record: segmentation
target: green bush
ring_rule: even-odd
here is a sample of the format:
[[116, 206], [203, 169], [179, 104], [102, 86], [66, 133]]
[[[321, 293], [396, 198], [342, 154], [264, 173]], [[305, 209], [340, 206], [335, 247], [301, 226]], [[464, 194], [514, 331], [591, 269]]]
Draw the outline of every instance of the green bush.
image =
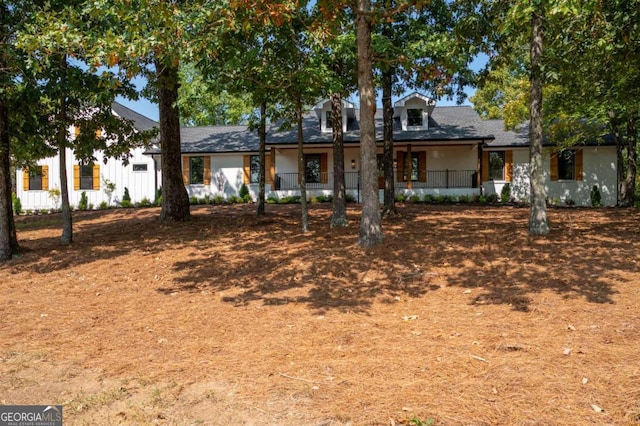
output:
[[430, 194], [425, 194], [423, 198], [423, 201], [426, 203], [433, 203], [434, 201], [434, 196]]
[[564, 199], [564, 204], [568, 206], [575, 206], [576, 202], [572, 199], [568, 197]]
[[213, 204], [224, 204], [226, 200], [225, 200], [224, 196], [220, 195], [216, 195], [213, 199]]
[[239, 203], [241, 200], [238, 196], [234, 195], [232, 195], [228, 198], [227, 202], [231, 204]]
[[19, 199], [15, 193], [12, 193], [12, 199], [13, 211], [15, 215], [19, 215], [22, 214], [22, 207], [20, 199]]
[[346, 193], [345, 195], [345, 199], [347, 203], [356, 203], [357, 201], [356, 196], [350, 193]]
[[511, 195], [511, 187], [510, 183], [506, 183], [502, 188], [500, 198], [501, 202], [506, 203], [510, 201]]
[[496, 203], [498, 200], [498, 195], [495, 193], [494, 193], [486, 196], [486, 201], [489, 203]]
[[594, 207], [601, 207], [602, 203], [601, 198], [601, 194], [597, 185], [594, 185], [591, 190], [590, 194], [591, 204]]
[[406, 195], [403, 193], [399, 193], [401, 194], [397, 194], [395, 200], [397, 202], [401, 202], [399, 203], [405, 202], [406, 198]]
[[324, 202], [332, 202], [333, 200], [333, 196], [331, 195], [320, 195], [316, 197], [316, 201], [321, 203]]
[[129, 208], [133, 207], [133, 205], [131, 201], [129, 200], [122, 200], [122, 202], [120, 204], [122, 208]]
[[129, 205], [131, 205], [131, 199], [128, 188], [126, 186], [124, 189], [124, 194], [122, 200], [122, 204], [124, 204], [124, 202], [129, 202]]
[[467, 195], [460, 195], [458, 198], [458, 202], [460, 203], [464, 203], [466, 204], [471, 202], [472, 200], [471, 196]]
[[189, 199], [189, 204], [192, 205], [198, 205], [199, 203], [199, 201], [197, 197], [195, 196], [191, 196]]
[[99, 209], [103, 210], [108, 209], [109, 206], [107, 202], [106, 201], [102, 201], [99, 205]]
[[421, 199], [419, 195], [418, 194], [414, 194], [410, 196], [410, 201], [414, 203], [418, 203], [421, 202]]
[[250, 194], [246, 194], [243, 196], [239, 197], [241, 202], [244, 203], [249, 203], [253, 201], [253, 200]]
[[154, 204], [157, 205], [161, 205], [162, 203], [162, 189], [160, 186], [156, 192], [155, 197]]
[[250, 194], [249, 190], [246, 184], [243, 183], [240, 188], [238, 194], [241, 199], [243, 199]]
[[81, 210], [87, 210], [88, 206], [88, 199], [86, 193], [86, 191], [82, 191], [80, 200], [78, 205], [78, 209]]
[[138, 207], [150, 207], [152, 204], [150, 200], [146, 197], [139, 202], [135, 204]]

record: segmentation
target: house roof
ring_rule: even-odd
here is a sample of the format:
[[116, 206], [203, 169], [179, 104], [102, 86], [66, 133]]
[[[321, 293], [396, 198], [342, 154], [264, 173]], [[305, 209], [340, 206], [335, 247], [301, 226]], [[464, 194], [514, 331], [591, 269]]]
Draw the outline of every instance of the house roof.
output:
[[117, 102], [112, 102], [112, 111], [121, 117], [125, 119], [130, 120], [134, 123], [134, 127], [139, 131], [150, 130], [159, 126], [157, 122]]
[[[488, 148], [525, 148], [529, 145], [528, 126], [524, 125], [517, 130], [505, 130], [503, 120], [483, 120], [471, 106], [434, 107], [433, 113], [429, 116], [428, 129], [402, 131], [399, 118], [394, 119], [394, 143], [420, 142], [445, 144], [468, 143], [481, 143]], [[258, 132], [245, 126], [199, 126], [181, 128], [181, 136], [182, 152], [188, 154], [258, 152], [259, 148]], [[303, 115], [303, 139], [306, 146], [320, 145], [327, 146], [332, 144], [332, 132], [322, 132], [318, 115], [312, 110]], [[297, 128], [281, 129], [279, 123], [274, 123], [267, 128], [266, 146], [295, 146], [297, 142]], [[354, 119], [348, 118], [347, 130], [344, 134], [344, 141], [346, 145], [358, 143], [360, 139], [359, 116], [357, 109]], [[379, 107], [375, 115], [376, 141], [383, 142], [383, 122], [382, 111]], [[155, 154], [160, 152], [158, 148], [152, 148], [146, 153]], [[145, 119], [149, 122], [156, 124], [153, 120]]]

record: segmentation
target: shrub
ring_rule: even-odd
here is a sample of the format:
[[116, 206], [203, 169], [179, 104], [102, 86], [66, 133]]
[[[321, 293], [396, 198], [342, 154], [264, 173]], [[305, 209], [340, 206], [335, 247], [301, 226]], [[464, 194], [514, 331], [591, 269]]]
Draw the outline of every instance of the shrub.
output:
[[333, 200], [333, 196], [331, 195], [320, 195], [315, 198], [315, 200], [318, 202], [332, 202]]
[[498, 195], [495, 193], [491, 194], [488, 194], [486, 197], [486, 201], [489, 203], [496, 203], [498, 200]]
[[248, 189], [247, 185], [243, 183], [240, 188], [238, 194], [241, 199], [243, 199], [248, 195], [250, 195], [249, 189]]
[[447, 198], [443, 195], [435, 195], [433, 199], [435, 204], [441, 204], [445, 203], [446, 199]]
[[102, 201], [99, 205], [99, 209], [105, 210], [103, 209], [108, 209], [109, 205], [106, 201]]
[[232, 195], [227, 199], [228, 203], [232, 204], [239, 203], [241, 200], [238, 196], [234, 195]]
[[12, 193], [12, 199], [13, 211], [15, 215], [19, 215], [22, 214], [22, 207], [20, 199], [19, 199], [15, 193]]
[[129, 202], [129, 207], [131, 204], [131, 199], [128, 188], [126, 187], [124, 187], [124, 194], [122, 198], [122, 202], [124, 205], [124, 202]]
[[225, 202], [225, 198], [221, 195], [216, 195], [213, 199], [213, 203], [216, 204], [223, 204]]
[[479, 195], [477, 199], [477, 202], [481, 204], [486, 204], [487, 202], [487, 197], [483, 195]]
[[111, 202], [112, 196], [116, 189], [116, 184], [113, 182], [105, 178], [102, 179], [103, 186], [103, 190], [108, 199], [107, 204], [111, 204]]
[[130, 200], [125, 200], [123, 199], [120, 204], [122, 208], [130, 208], [134, 206]]
[[356, 203], [357, 199], [356, 198], [353, 194], [349, 193], [346, 193], [345, 195], [345, 199], [347, 203]]
[[570, 206], [575, 206], [576, 202], [572, 199], [568, 197], [564, 200], [565, 205]]
[[601, 194], [597, 185], [594, 185], [591, 190], [590, 194], [591, 204], [594, 207], [601, 207]]
[[139, 202], [135, 204], [138, 207], [150, 207], [152, 204], [150, 200], [146, 197]]
[[78, 210], [87, 210], [88, 206], [88, 199], [86, 193], [86, 191], [82, 191], [80, 200], [78, 206]]
[[410, 196], [410, 201], [414, 203], [419, 203], [421, 200], [420, 196], [416, 194], [414, 194]]
[[425, 194], [423, 198], [423, 201], [426, 203], [432, 203], [436, 200], [434, 200], [434, 196], [430, 194]]
[[458, 198], [458, 202], [460, 203], [464, 203], [466, 204], [471, 202], [472, 201], [471, 196], [467, 195], [460, 195]]
[[156, 191], [154, 203], [157, 205], [161, 205], [162, 203], [162, 189], [161, 187]]
[[195, 196], [191, 196], [189, 199], [190, 206], [191, 205], [195, 205], [199, 204], [199, 201], [197, 197]]
[[267, 197], [266, 202], [268, 204], [277, 204], [279, 201], [278, 197], [276, 195], [272, 194]]
[[396, 202], [401, 202], [401, 203], [405, 201], [406, 199], [406, 195], [403, 193], [401, 193], [396, 195]]
[[61, 195], [61, 192], [59, 188], [55, 187], [47, 191], [49, 192], [48, 193], [49, 197], [53, 202], [54, 204], [54, 208], [58, 208], [59, 203]]
[[511, 195], [511, 188], [510, 183], [506, 183], [502, 188], [500, 198], [501, 202], [506, 203], [510, 201]]

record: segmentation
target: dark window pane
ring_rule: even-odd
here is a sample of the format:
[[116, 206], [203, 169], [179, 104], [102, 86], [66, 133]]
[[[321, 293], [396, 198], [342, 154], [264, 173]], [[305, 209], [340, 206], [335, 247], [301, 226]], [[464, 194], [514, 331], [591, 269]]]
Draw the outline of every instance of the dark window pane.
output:
[[326, 123], [325, 128], [329, 130], [330, 128], [331, 130], [333, 126], [333, 122], [332, 111], [326, 111], [325, 118], [326, 121], [324, 122]]
[[149, 169], [147, 169], [147, 164], [133, 164], [133, 171], [136, 172], [145, 172]]
[[493, 152], [489, 152], [489, 180], [504, 180], [505, 153], [506, 152], [500, 151], [495, 151]]
[[89, 164], [87, 165], [80, 165], [80, 189], [93, 190], [93, 164]]
[[407, 126], [414, 127], [412, 126], [416, 126], [420, 127], [423, 126], [423, 110], [421, 109], [407, 109]]
[[34, 167], [30, 167], [28, 172], [29, 174], [29, 190], [42, 190], [42, 166], [36, 166]]
[[321, 183], [320, 160], [320, 154], [305, 154], [306, 183]]
[[190, 184], [204, 184], [204, 157], [190, 157]]
[[558, 178], [561, 180], [575, 180], [575, 151], [571, 150], [565, 150], [558, 153]]
[[259, 156], [257, 155], [252, 155], [250, 158], [250, 183], [259, 183], [260, 169]]

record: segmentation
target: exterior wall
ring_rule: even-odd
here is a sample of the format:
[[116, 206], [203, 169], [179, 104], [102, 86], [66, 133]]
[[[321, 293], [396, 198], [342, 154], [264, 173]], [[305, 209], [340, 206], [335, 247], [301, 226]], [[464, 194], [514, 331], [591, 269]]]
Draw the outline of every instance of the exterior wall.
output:
[[549, 181], [550, 171], [550, 151], [546, 152], [544, 157], [545, 171], [548, 184], [547, 189], [548, 199], [553, 203], [565, 204], [567, 199], [574, 201], [576, 205], [585, 206], [591, 206], [590, 194], [593, 186], [597, 184], [602, 198], [602, 206], [615, 206], [617, 201], [617, 163], [616, 148], [612, 146], [601, 146], [597, 147], [583, 147], [583, 181]]
[[[602, 206], [615, 206], [617, 201], [617, 160], [615, 147], [611, 146], [582, 147], [583, 154], [583, 180], [560, 181], [550, 181], [551, 169], [550, 165], [552, 150], [545, 149], [543, 162], [548, 200], [552, 203], [564, 205], [567, 200], [572, 200], [578, 206], [591, 206], [590, 192], [593, 186], [598, 185], [602, 198]], [[514, 200], [528, 203], [530, 195], [529, 162], [529, 148], [513, 149], [513, 179], [511, 183], [511, 195]], [[499, 195], [506, 181], [482, 182], [485, 194], [495, 193]]]
[[[86, 192], [89, 204], [96, 208], [103, 202], [108, 202], [108, 198], [104, 190], [103, 178], [115, 183], [116, 189], [112, 195], [111, 204], [113, 205], [122, 199], [125, 186], [129, 189], [130, 196], [133, 203], [138, 202], [145, 198], [153, 201], [155, 197], [155, 177], [154, 160], [149, 156], [143, 155], [143, 149], [135, 149], [129, 163], [126, 167], [120, 160], [108, 159], [105, 165], [101, 152], [96, 154], [96, 164], [100, 166], [100, 188], [93, 190], [74, 190], [74, 165], [79, 164], [71, 150], [67, 148], [67, 160], [66, 169], [68, 180], [70, 206], [78, 207], [82, 192]], [[60, 208], [60, 203], [56, 203], [47, 190], [30, 190], [24, 188], [23, 176], [24, 170], [18, 169], [16, 173], [16, 194], [20, 199], [23, 210], [47, 210]], [[38, 165], [48, 165], [48, 178], [49, 182], [48, 189], [60, 189], [60, 172], [58, 156], [38, 161]], [[133, 164], [146, 164], [147, 171], [133, 172]]]
[[[474, 145], [472, 149], [470, 146], [456, 146], [442, 147], [434, 146], [426, 148], [427, 156], [427, 171], [436, 170], [476, 170], [478, 157], [477, 146]], [[414, 147], [411, 152], [417, 152], [426, 149]]]

